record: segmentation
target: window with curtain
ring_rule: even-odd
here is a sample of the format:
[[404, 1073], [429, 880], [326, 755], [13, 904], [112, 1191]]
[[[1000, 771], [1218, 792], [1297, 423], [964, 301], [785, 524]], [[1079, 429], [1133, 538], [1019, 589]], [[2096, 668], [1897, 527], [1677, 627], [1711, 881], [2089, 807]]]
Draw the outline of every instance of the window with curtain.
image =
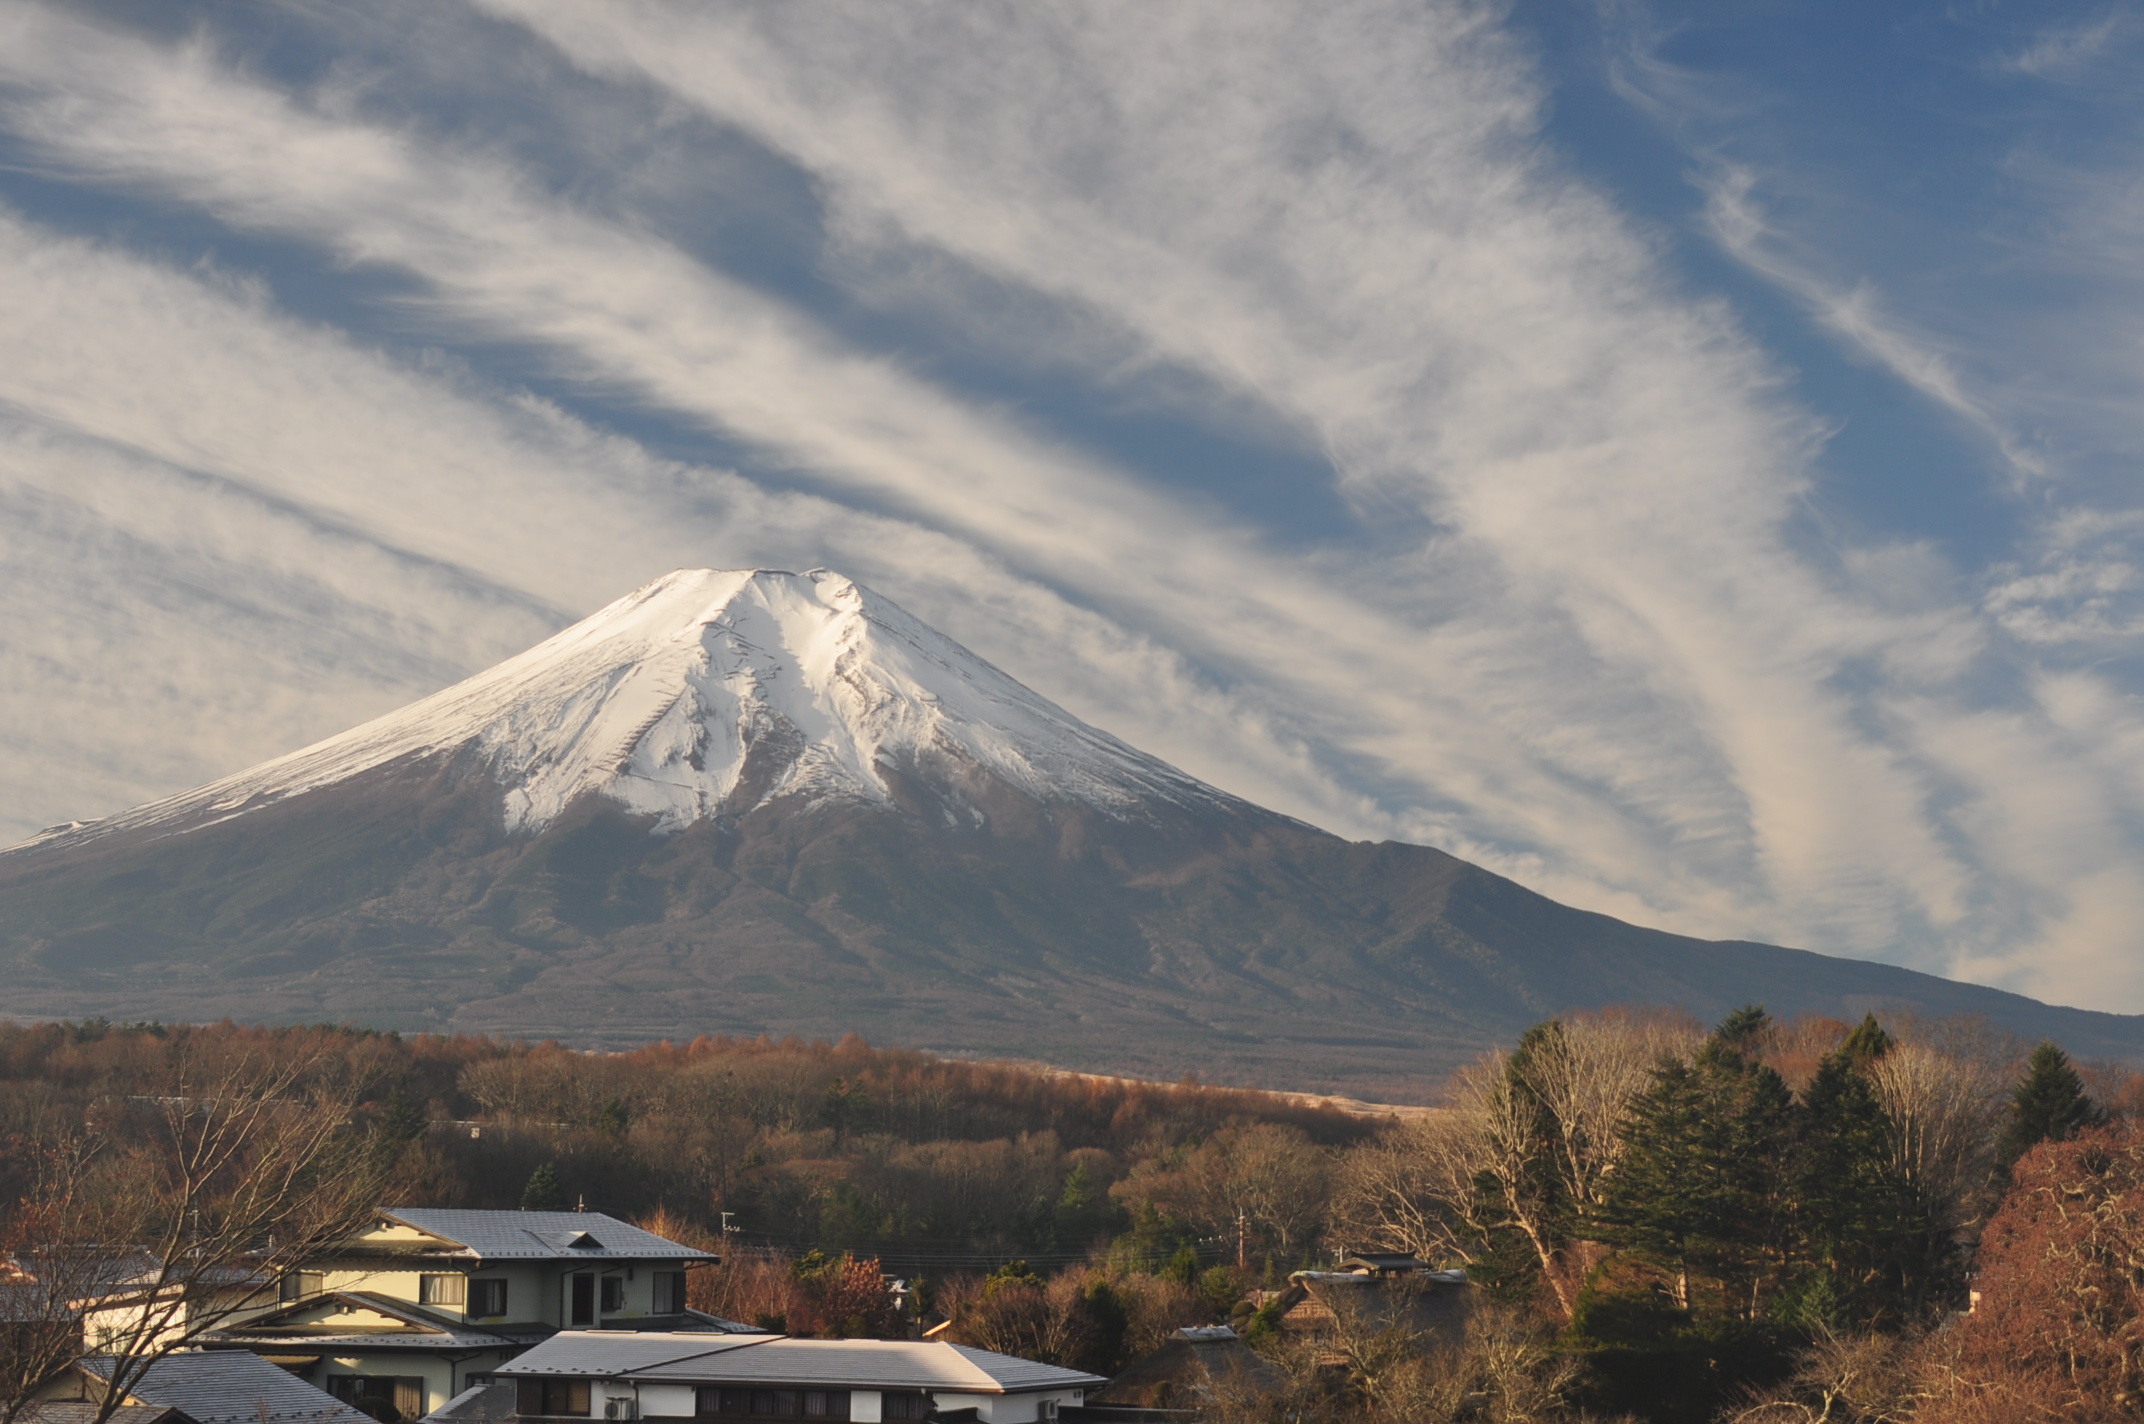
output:
[[419, 1283], [419, 1304], [461, 1307], [464, 1302], [466, 1290], [466, 1278], [458, 1274], [422, 1274]]
[[470, 1313], [479, 1317], [502, 1317], [507, 1314], [508, 1282], [503, 1279], [480, 1279], [471, 1282], [472, 1303]]

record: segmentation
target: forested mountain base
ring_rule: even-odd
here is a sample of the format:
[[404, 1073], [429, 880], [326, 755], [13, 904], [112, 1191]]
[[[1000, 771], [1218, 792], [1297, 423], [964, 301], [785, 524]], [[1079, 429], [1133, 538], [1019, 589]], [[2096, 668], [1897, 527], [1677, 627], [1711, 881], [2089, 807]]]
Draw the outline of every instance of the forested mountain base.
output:
[[[33, 1250], [66, 1214], [49, 1196], [51, 1163], [133, 1170], [156, 1157], [158, 1125], [187, 1118], [202, 1064], [267, 1064], [257, 1080], [331, 1086], [343, 1135], [404, 1204], [601, 1208], [713, 1248], [726, 1258], [691, 1284], [696, 1305], [772, 1328], [826, 1335], [908, 1332], [942, 1319], [952, 1339], [1113, 1374], [1187, 1324], [1232, 1322], [1260, 1353], [1259, 1371], [1212, 1383], [1204, 1407], [1219, 1424], [1636, 1418], [1652, 1421], [1914, 1420], [1919, 1424], [2144, 1417], [2135, 1343], [2144, 1333], [2134, 1262], [2144, 1259], [2144, 1081], [2124, 1069], [2085, 1069], [1970, 1021], [1777, 1023], [1750, 1007], [1708, 1031], [1675, 1013], [1575, 1015], [1544, 1023], [1454, 1078], [1442, 1111], [1379, 1120], [1255, 1091], [1083, 1077], [840, 1043], [712, 1039], [600, 1055], [472, 1037], [409, 1037], [336, 1029], [0, 1026], [0, 1193], [10, 1251]], [[1408, 1304], [1427, 1282], [1324, 1302], [1311, 1334], [1290, 1315], [1289, 1273], [1358, 1250], [1398, 1251], [1469, 1272], [1471, 1309], [1435, 1325]], [[880, 1273], [906, 1276], [913, 1290], [889, 1300]]]

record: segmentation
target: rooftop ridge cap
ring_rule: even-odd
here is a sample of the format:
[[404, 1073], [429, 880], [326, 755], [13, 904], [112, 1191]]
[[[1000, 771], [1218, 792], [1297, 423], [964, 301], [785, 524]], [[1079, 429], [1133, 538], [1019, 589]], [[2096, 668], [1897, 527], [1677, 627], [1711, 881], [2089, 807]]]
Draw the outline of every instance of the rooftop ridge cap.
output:
[[[1108, 1377], [1033, 1360], [950, 1341], [941, 1340], [926, 1342], [888, 1342], [893, 1343], [924, 1343], [949, 1347], [961, 1356], [965, 1362], [987, 1375], [988, 1371], [972, 1357], [979, 1354], [1010, 1360], [1022, 1365], [1072, 1375], [1088, 1381], [1105, 1382]], [[1001, 1392], [1013, 1392], [1013, 1387], [997, 1381], [994, 1376], [990, 1376]], [[1023, 1388], [1050, 1388], [1050, 1384], [1019, 1387]]]
[[[971, 1356], [970, 1349], [950, 1341], [939, 1340], [925, 1343], [947, 1349], [967, 1368], [983, 1378], [989, 1388], [1003, 1394], [1008, 1390], [1006, 1384]], [[986, 1352], [982, 1353], [996, 1354], [1000, 1352]]]
[[789, 1338], [785, 1336], [768, 1335], [758, 1338], [746, 1338], [728, 1346], [720, 1345], [696, 1350], [672, 1358], [637, 1363], [629, 1368], [619, 1370], [605, 1378], [629, 1378], [640, 1372], [664, 1368], [719, 1354], [731, 1354], [755, 1345], [766, 1344], [769, 1340]]

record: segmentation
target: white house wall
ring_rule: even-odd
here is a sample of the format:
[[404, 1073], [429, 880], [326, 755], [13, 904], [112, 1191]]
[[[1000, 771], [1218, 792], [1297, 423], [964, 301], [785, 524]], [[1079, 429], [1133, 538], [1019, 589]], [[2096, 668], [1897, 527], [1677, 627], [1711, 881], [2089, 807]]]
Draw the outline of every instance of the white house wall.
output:
[[1078, 1407], [1083, 1402], [1084, 1390], [1072, 1390], [996, 1395], [964, 1395], [938, 1394], [934, 1396], [940, 1410], [955, 1410], [975, 1406], [982, 1424], [1029, 1424], [1041, 1418], [1043, 1400], [1054, 1400], [1060, 1408]]
[[644, 1417], [689, 1418], [696, 1414], [697, 1406], [696, 1388], [691, 1385], [657, 1384], [643, 1384], [639, 1390], [640, 1410]]

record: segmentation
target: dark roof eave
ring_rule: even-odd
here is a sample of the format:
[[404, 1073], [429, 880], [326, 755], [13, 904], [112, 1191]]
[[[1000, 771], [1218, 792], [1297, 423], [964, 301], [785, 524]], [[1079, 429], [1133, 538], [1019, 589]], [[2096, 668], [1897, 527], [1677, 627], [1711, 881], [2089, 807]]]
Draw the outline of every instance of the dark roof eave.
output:
[[366, 1335], [338, 1336], [269, 1336], [222, 1333], [211, 1337], [216, 1347], [236, 1347], [256, 1351], [326, 1353], [385, 1350], [443, 1352], [516, 1349], [521, 1347], [518, 1342], [491, 1336], [448, 1338], [426, 1335], [396, 1336]]

